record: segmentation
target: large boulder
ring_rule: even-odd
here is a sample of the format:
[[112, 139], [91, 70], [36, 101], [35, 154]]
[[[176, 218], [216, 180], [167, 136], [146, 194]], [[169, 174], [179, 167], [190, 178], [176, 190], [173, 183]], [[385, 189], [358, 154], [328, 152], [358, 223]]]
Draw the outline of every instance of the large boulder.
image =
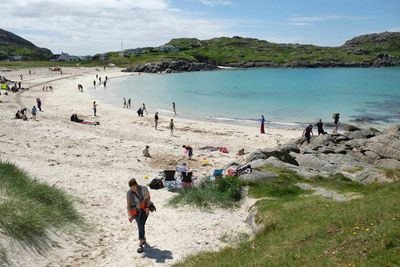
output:
[[400, 169], [400, 162], [399, 160], [391, 159], [379, 159], [374, 162], [374, 165], [384, 168], [389, 169]]
[[346, 136], [350, 139], [367, 139], [375, 136], [375, 133], [373, 131], [365, 130], [355, 130], [357, 131], [346, 132], [345, 135]]
[[253, 170], [251, 173], [245, 173], [241, 175], [238, 177], [240, 180], [247, 181], [257, 181], [269, 179], [276, 177], [278, 175], [272, 172], [266, 171]]
[[392, 126], [388, 128], [384, 131], [384, 134], [397, 135], [400, 133], [400, 125], [396, 125]]
[[246, 160], [246, 162], [250, 162], [255, 160], [258, 159], [267, 159], [271, 157], [274, 157], [284, 162], [298, 166], [298, 164], [295, 159], [291, 156], [289, 152], [280, 150], [281, 149], [259, 149], [249, 154], [249, 155]]

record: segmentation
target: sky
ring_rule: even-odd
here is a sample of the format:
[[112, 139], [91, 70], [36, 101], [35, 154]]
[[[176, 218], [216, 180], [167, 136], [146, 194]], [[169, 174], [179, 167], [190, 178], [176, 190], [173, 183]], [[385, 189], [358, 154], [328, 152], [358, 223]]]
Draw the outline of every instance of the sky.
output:
[[125, 49], [150, 46], [159, 46], [174, 38], [189, 38], [208, 39], [224, 36], [228, 37], [235, 36], [251, 37], [278, 43], [291, 43], [312, 44], [324, 46], [341, 46], [345, 41], [361, 34], [376, 33], [387, 31], [400, 31], [400, 0], [198, 0], [0, 0], [1, 15], [0, 28], [13, 32], [41, 47], [49, 48], [54, 53], [66, 52], [75, 55], [92, 55], [97, 53], [121, 50], [121, 41]]

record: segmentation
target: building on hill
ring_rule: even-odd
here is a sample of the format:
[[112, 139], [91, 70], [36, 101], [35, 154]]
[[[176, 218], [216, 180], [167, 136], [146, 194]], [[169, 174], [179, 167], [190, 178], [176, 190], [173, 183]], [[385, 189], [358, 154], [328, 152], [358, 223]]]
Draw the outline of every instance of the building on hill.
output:
[[89, 55], [85, 56], [81, 56], [80, 59], [83, 61], [92, 61], [93, 59], [93, 57]]
[[158, 49], [161, 52], [178, 52], [179, 50], [179, 48], [172, 45], [161, 45], [163, 46], [159, 46]]
[[129, 49], [122, 51], [119, 52], [119, 55], [122, 56], [128, 57], [132, 55], [136, 55], [135, 56], [143, 53], [142, 48], [137, 48], [133, 49]]
[[106, 53], [101, 53], [103, 54], [99, 54], [99, 60], [104, 61], [109, 60], [110, 56]]
[[63, 53], [63, 52], [60, 54], [55, 54], [51, 60], [49, 61], [59, 61], [66, 62], [73, 61], [77, 61], [81, 60], [81, 58], [76, 56], [72, 56], [67, 53]]
[[8, 61], [21, 61], [23, 60], [23, 56], [17, 55], [13, 55], [15, 56], [10, 56], [8, 57]]

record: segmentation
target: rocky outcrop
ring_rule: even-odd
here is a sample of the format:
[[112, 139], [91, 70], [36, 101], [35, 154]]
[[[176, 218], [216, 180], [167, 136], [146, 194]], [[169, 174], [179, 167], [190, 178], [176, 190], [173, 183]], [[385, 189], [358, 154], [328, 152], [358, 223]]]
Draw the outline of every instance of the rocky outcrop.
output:
[[[291, 144], [280, 146], [275, 149], [259, 149], [249, 154], [246, 162], [256, 169], [262, 172], [266, 172], [266, 166], [271, 165], [280, 168], [295, 172], [304, 177], [311, 178], [317, 176], [325, 176], [337, 173], [341, 173], [355, 181], [363, 183], [380, 182], [390, 180], [384, 169], [400, 169], [400, 126], [394, 126], [382, 132], [375, 129], [360, 129], [356, 127], [348, 127], [348, 131], [343, 134], [330, 134], [314, 136], [309, 144], [302, 138], [296, 140]], [[247, 177], [246, 180], [256, 180], [265, 179], [273, 177], [270, 173], [266, 174], [256, 173], [254, 178]]]
[[141, 65], [133, 66], [122, 71], [125, 72], [133, 72], [156, 73], [168, 73], [189, 72], [198, 71], [215, 70], [219, 68], [216, 66], [205, 63], [201, 63], [191, 62], [183, 60], [179, 60], [177, 61], [166, 61], [155, 63], [150, 63]]

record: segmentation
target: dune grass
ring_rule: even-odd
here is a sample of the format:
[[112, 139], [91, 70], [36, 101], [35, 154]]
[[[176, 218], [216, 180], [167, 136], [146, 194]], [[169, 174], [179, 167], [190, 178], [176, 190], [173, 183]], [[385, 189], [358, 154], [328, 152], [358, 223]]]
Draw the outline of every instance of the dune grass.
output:
[[[256, 221], [266, 226], [251, 241], [239, 243], [236, 247], [228, 247], [218, 252], [205, 252], [187, 258], [175, 266], [400, 266], [400, 202], [400, 181], [389, 184], [364, 186], [353, 182], [342, 176], [338, 175], [325, 179], [320, 177], [313, 180], [306, 180], [290, 172], [282, 171], [277, 178], [265, 181], [248, 183], [250, 196], [263, 199], [256, 203], [258, 211]], [[363, 195], [362, 198], [346, 202], [336, 202], [313, 195], [306, 191], [297, 188], [293, 185], [298, 181], [309, 182], [314, 185], [327, 187], [340, 192], [348, 192], [353, 191]]]
[[82, 221], [80, 216], [73, 206], [72, 202], [65, 192], [55, 187], [45, 184], [33, 179], [26, 173], [10, 163], [0, 163], [0, 231], [4, 234], [9, 236], [20, 242], [24, 246], [40, 252], [49, 247], [52, 241], [48, 235], [49, 231], [60, 229], [64, 226], [80, 224]]
[[227, 177], [223, 179], [218, 179], [214, 182], [206, 180], [202, 181], [199, 186], [192, 188], [188, 189], [180, 190], [176, 196], [171, 199], [170, 204], [174, 206], [181, 204], [186, 204], [195, 206], [203, 208], [209, 208], [214, 206], [223, 207], [232, 207], [237, 206], [239, 202], [242, 198], [242, 185], [238, 179], [234, 177]]

